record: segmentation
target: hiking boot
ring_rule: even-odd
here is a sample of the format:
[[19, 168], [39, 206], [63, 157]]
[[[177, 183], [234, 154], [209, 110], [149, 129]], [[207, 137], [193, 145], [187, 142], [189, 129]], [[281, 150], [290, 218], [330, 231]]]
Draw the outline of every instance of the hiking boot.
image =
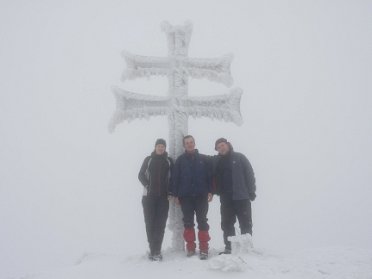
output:
[[199, 260], [207, 260], [208, 258], [208, 252], [200, 252], [199, 258], [201, 259]]
[[228, 248], [224, 248], [226, 249], [218, 254], [220, 255], [227, 254], [231, 254], [232, 252], [232, 250]]
[[196, 255], [195, 250], [191, 250], [187, 251], [187, 257], [191, 257], [195, 255], [195, 253]]
[[162, 255], [160, 254], [155, 254], [157, 255], [153, 255], [151, 260], [154, 261], [162, 261], [163, 259]]

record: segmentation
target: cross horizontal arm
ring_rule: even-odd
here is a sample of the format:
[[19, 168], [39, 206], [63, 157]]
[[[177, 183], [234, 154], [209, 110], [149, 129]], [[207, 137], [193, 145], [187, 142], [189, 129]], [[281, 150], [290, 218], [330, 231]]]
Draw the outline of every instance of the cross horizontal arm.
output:
[[193, 78], [206, 78], [212, 81], [223, 83], [227, 86], [231, 86], [233, 81], [230, 71], [230, 67], [233, 56], [231, 54], [225, 55], [219, 58], [199, 58], [177, 57], [158, 57], [134, 55], [128, 52], [121, 53], [126, 61], [127, 66], [122, 75], [122, 80], [154, 76], [154, 75], [165, 76], [173, 72], [179, 72], [184, 74]]
[[242, 125], [242, 117], [240, 111], [240, 102], [242, 91], [240, 88], [233, 88], [229, 94], [213, 96], [201, 97], [188, 97], [183, 100], [183, 107], [185, 107], [188, 115], [195, 118], [202, 117], [207, 117], [213, 119], [217, 119], [232, 122], [238, 125]]
[[149, 77], [155, 75], [166, 76], [169, 72], [170, 65], [170, 61], [168, 57], [156, 57], [135, 55], [128, 52], [123, 51], [122, 54], [126, 62], [127, 66], [122, 75], [122, 80], [124, 81], [128, 79], [133, 79], [139, 77]]
[[186, 58], [183, 62], [183, 66], [188, 72], [190, 77], [195, 78], [206, 78], [211, 81], [219, 82], [224, 84], [227, 86], [231, 86], [233, 82], [230, 71], [230, 66], [233, 58], [233, 54], [228, 54], [218, 58]]
[[123, 90], [117, 87], [113, 87], [112, 90], [115, 96], [116, 100], [116, 109], [113, 115], [109, 124], [109, 131], [113, 132], [117, 124], [121, 123], [125, 120], [129, 121], [138, 118], [148, 118], [152, 116], [167, 115], [169, 110], [169, 97], [154, 96], [139, 94]]

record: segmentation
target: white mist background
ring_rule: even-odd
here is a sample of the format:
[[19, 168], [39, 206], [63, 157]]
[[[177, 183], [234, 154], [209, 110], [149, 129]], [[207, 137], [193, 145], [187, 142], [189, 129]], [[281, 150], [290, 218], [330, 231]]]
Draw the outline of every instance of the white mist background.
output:
[[[229, 138], [236, 150], [247, 155], [255, 170], [257, 182], [257, 200], [253, 203], [254, 235], [255, 246], [267, 249], [286, 248], [296, 249], [332, 246], [349, 246], [372, 249], [372, 186], [372, 144], [371, 55], [371, 2], [365, 1], [52, 1], [0, 1], [0, 276], [72, 264], [85, 253], [144, 254], [147, 248], [141, 204], [141, 187], [136, 177], [142, 161], [152, 150], [156, 138], [168, 136], [167, 118], [163, 117], [120, 124], [114, 134], [108, 134], [107, 125], [116, 105], [110, 89], [112, 85], [146, 94], [166, 95], [168, 86], [165, 76], [122, 83], [120, 79], [125, 63], [120, 54], [123, 49], [136, 54], [162, 56], [167, 54], [165, 34], [160, 31], [160, 24], [164, 19], [173, 24], [183, 24], [185, 20], [192, 20], [194, 27], [189, 52], [192, 57], [217, 57], [226, 53], [233, 53], [232, 73], [235, 86], [244, 89], [241, 106], [244, 122], [242, 126], [206, 119], [190, 119], [189, 130], [195, 137], [200, 153], [215, 154], [214, 141], [221, 136]], [[223, 94], [229, 90], [222, 85], [205, 80], [190, 80], [189, 95]], [[223, 248], [222, 237], [219, 225], [219, 202], [217, 197], [210, 206], [209, 215], [213, 248]], [[169, 247], [170, 230], [166, 230], [165, 248]]]

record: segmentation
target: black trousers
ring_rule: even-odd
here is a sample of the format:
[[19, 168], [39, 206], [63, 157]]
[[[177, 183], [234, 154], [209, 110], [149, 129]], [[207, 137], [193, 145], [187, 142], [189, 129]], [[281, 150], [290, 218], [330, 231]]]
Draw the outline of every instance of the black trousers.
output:
[[197, 222], [199, 231], [208, 231], [209, 229], [208, 221], [207, 216], [209, 206], [208, 201], [208, 196], [198, 196], [194, 197], [183, 197], [179, 198], [183, 215], [184, 228], [194, 228], [194, 216], [196, 215]]
[[150, 253], [153, 255], [157, 255], [161, 253], [161, 248], [164, 236], [165, 228], [168, 216], [169, 206], [169, 202], [166, 196], [153, 196], [149, 195], [147, 196], [143, 196], [142, 201], [147, 237], [150, 249]]
[[221, 212], [221, 228], [223, 232], [224, 241], [226, 248], [231, 249], [231, 242], [227, 240], [229, 236], [235, 236], [235, 228], [234, 226], [237, 218], [240, 226], [241, 234], [245, 234], [247, 233], [252, 234], [252, 218], [251, 203], [249, 199], [239, 200], [232, 200], [232, 194], [221, 194], [220, 198], [221, 206], [220, 208]]

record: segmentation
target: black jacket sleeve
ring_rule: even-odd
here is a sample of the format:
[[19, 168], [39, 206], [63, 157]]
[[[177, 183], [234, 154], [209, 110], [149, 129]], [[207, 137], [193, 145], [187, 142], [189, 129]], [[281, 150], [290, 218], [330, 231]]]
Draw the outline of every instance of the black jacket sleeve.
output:
[[255, 194], [256, 190], [256, 182], [254, 172], [252, 167], [249, 161], [246, 157], [245, 155], [241, 154], [242, 161], [243, 165], [246, 183], [247, 186], [250, 194]]
[[210, 162], [211, 160], [212, 176], [212, 194], [218, 194], [217, 183], [218, 175], [217, 171], [217, 167], [219, 160], [220, 156], [216, 155], [212, 155], [214, 156], [209, 156]]
[[171, 174], [171, 178], [169, 190], [169, 195], [176, 197], [178, 197], [178, 189], [180, 174], [180, 156], [175, 162], [173, 165]]
[[148, 167], [148, 164], [150, 157], [146, 157], [140, 169], [138, 176], [138, 178], [142, 185], [146, 187], [147, 186], [149, 186], [149, 181], [147, 177], [146, 176], [146, 171]]
[[168, 157], [169, 162], [170, 162], [169, 170], [170, 178], [169, 176], [168, 187], [168, 195], [172, 195], [171, 193], [173, 185], [173, 175], [174, 163], [172, 158]]

